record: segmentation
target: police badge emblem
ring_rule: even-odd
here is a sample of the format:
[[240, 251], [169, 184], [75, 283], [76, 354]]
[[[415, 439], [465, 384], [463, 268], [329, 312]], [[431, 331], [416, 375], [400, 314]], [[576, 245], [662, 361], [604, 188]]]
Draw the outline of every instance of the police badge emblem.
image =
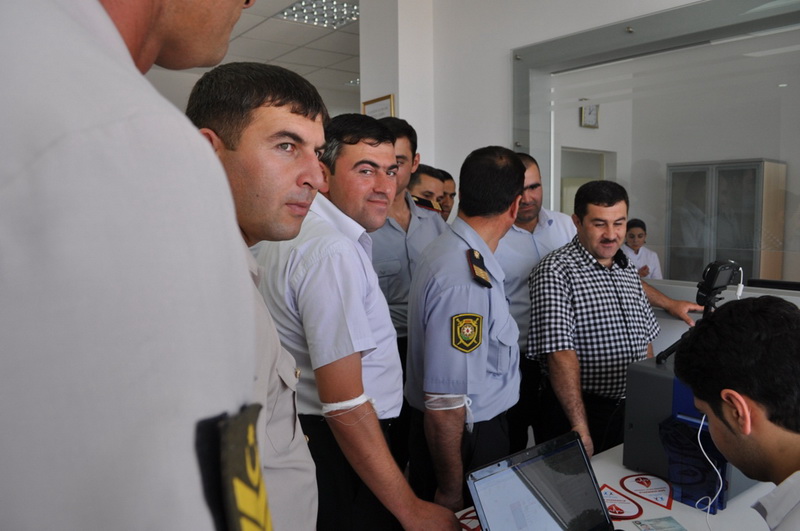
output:
[[472, 352], [480, 346], [482, 341], [482, 316], [477, 314], [458, 314], [451, 317], [451, 343], [453, 347], [463, 352], [468, 353]]

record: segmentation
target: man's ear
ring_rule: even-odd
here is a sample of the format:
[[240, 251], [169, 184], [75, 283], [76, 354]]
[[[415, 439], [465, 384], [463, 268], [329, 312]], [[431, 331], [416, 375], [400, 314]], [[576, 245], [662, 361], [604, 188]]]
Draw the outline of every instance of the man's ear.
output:
[[416, 153], [413, 158], [411, 168], [411, 173], [413, 173], [417, 171], [420, 161], [420, 154]]
[[572, 220], [576, 228], [580, 228], [580, 220], [576, 214], [572, 214]]
[[202, 136], [206, 138], [210, 143], [212, 147], [217, 155], [224, 149], [227, 149], [224, 143], [221, 139], [213, 130], [206, 128], [200, 128], [200, 132]]
[[728, 389], [723, 389], [720, 393], [723, 409], [723, 413], [730, 424], [734, 427], [743, 435], [751, 435], [753, 424], [753, 404], [749, 399], [734, 390]]
[[510, 216], [512, 218], [512, 222], [515, 222], [518, 214], [519, 206], [523, 195], [519, 195], [512, 203], [509, 210]]
[[323, 175], [323, 183], [320, 187], [318, 191], [323, 194], [327, 196], [329, 192], [330, 188], [330, 183], [331, 171], [325, 163], [320, 162], [321, 167]]

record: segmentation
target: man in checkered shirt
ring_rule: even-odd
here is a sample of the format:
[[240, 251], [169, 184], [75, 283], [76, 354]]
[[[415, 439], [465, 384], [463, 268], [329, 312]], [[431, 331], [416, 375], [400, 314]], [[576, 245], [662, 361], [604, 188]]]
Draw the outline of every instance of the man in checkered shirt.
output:
[[623, 439], [626, 370], [630, 363], [652, 356], [652, 340], [659, 334], [659, 328], [635, 268], [620, 249], [625, 237], [629, 201], [625, 188], [611, 181], [593, 181], [582, 185], [576, 193], [573, 219], [578, 233], [570, 243], [548, 255], [531, 274], [530, 289], [532, 304], [531, 323], [528, 341], [528, 357], [539, 360], [546, 376], [542, 402], [548, 432], [535, 434], [539, 443], [569, 430], [578, 431], [589, 454], [597, 453], [621, 443]]

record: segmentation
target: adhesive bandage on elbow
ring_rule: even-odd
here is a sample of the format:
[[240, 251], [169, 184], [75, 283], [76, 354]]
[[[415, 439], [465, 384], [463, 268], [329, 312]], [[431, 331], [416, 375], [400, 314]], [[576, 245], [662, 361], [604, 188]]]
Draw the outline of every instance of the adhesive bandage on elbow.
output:
[[355, 398], [341, 402], [331, 403], [322, 403], [322, 416], [326, 418], [342, 422], [338, 417], [349, 413], [369, 402], [373, 406], [369, 408], [364, 408], [363, 414], [353, 422], [348, 424], [355, 424], [361, 421], [367, 415], [375, 412], [374, 407], [374, 399], [363, 394]]
[[472, 412], [470, 408], [472, 401], [467, 395], [453, 394], [430, 395], [425, 394], [425, 408], [432, 411], [457, 409], [463, 407], [465, 408], [465, 422], [468, 432], [472, 431], [474, 422]]

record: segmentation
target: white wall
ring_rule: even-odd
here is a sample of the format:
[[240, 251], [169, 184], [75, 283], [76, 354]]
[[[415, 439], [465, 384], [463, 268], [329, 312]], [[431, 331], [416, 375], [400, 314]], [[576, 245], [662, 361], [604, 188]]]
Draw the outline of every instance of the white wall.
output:
[[361, 98], [365, 102], [389, 94], [395, 94], [395, 111], [397, 116], [406, 120], [415, 128], [418, 136], [418, 149], [423, 163], [433, 165], [435, 156], [434, 113], [433, 89], [434, 71], [433, 37], [434, 33], [433, 6], [431, 0], [363, 0], [359, 3], [361, 15], [360, 42]]
[[[512, 49], [639, 16], [691, 3], [685, 0], [607, 0], [600, 2], [593, 0], [508, 0], [501, 2], [488, 2], [481, 0], [427, 0], [433, 3], [434, 38], [433, 43], [434, 69], [433, 95], [436, 142], [435, 164], [441, 167], [458, 169], [465, 156], [473, 149], [492, 144], [512, 147]], [[362, 27], [369, 21], [363, 20]]]

